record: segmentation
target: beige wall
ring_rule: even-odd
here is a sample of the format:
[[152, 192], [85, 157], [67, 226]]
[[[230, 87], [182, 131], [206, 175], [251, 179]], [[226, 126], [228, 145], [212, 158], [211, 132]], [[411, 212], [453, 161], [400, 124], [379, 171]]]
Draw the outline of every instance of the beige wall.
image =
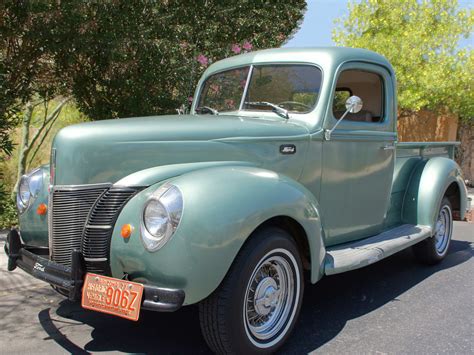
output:
[[465, 178], [474, 184], [474, 126], [462, 126], [458, 128], [459, 125], [457, 116], [452, 114], [438, 114], [425, 110], [417, 112], [400, 112], [398, 120], [398, 139], [403, 142], [412, 141], [461, 141], [461, 145], [457, 151], [456, 158], [463, 171]]
[[457, 116], [448, 114], [444, 115], [439, 115], [429, 111], [417, 111], [419, 112], [409, 113], [404, 112], [400, 113], [398, 120], [398, 139], [405, 142], [410, 141], [456, 141], [458, 122]]

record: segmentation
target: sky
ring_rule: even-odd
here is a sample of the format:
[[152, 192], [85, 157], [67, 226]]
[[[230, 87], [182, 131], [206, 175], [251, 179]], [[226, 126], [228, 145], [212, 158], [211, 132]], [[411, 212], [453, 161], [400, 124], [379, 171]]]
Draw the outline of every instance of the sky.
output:
[[[284, 47], [297, 47], [320, 46], [334, 46], [331, 37], [331, 32], [334, 27], [334, 18], [345, 16], [347, 13], [347, 8], [348, 0], [307, 0], [307, 10], [302, 24], [299, 30], [293, 37]], [[458, 2], [461, 7], [468, 8], [474, 7], [474, 0], [459, 0]], [[472, 35], [468, 40], [463, 39], [459, 42], [462, 47], [469, 45], [474, 46], [474, 40]]]

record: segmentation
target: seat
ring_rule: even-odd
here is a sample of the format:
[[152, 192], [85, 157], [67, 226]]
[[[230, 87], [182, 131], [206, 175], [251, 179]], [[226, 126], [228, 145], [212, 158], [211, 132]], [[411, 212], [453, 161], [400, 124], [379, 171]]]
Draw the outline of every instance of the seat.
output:
[[[360, 112], [356, 113], [349, 113], [345, 118], [345, 120], [363, 122], [373, 122], [373, 117], [371, 111], [361, 110]], [[340, 118], [345, 113], [342, 111], [338, 111], [334, 113], [336, 118]]]

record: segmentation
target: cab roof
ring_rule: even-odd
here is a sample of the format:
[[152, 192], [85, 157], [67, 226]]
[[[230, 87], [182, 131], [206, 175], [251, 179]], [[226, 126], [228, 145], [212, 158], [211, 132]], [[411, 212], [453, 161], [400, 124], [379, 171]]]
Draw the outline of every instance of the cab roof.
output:
[[359, 48], [337, 47], [309, 47], [305, 48], [279, 48], [255, 51], [230, 57], [219, 61], [209, 66], [204, 75], [204, 76], [230, 68], [254, 64], [271, 63], [312, 63], [320, 66], [325, 70], [334, 69], [346, 62], [357, 61], [378, 64], [384, 66], [393, 74], [393, 68], [387, 59], [378, 53], [368, 50]]

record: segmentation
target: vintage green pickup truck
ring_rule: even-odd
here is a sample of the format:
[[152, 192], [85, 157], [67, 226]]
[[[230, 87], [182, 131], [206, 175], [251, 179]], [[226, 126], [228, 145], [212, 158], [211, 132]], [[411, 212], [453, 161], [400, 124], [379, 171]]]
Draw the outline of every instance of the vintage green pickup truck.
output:
[[305, 282], [315, 283], [323, 277], [364, 267], [411, 246], [419, 260], [432, 265], [446, 256], [452, 234], [453, 218], [464, 218], [468, 198], [460, 167], [452, 160], [456, 143], [397, 143], [396, 83], [393, 68], [384, 57], [363, 49], [336, 48], [268, 49], [236, 56], [211, 64], [197, 85], [190, 114], [108, 120], [74, 125], [61, 130], [54, 139], [50, 165], [35, 170], [22, 178], [17, 197], [21, 228], [10, 230], [6, 246], [10, 269], [20, 268], [52, 285], [57, 291], [91, 309], [137, 320], [141, 309], [169, 312], [198, 302], [203, 336], [212, 350], [218, 353], [265, 353], [275, 351], [287, 339], [297, 319], [301, 306]]

